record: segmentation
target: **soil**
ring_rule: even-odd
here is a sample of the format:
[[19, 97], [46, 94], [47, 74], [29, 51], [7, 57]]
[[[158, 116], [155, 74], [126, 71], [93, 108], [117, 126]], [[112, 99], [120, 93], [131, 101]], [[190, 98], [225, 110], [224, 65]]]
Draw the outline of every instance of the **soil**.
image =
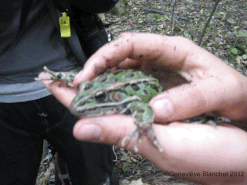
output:
[[[109, 13], [102, 15], [103, 21], [107, 27], [107, 31], [115, 37], [124, 32], [145, 32], [173, 36], [181, 36], [186, 37], [196, 43], [200, 40], [202, 31], [213, 9], [215, 2], [214, 0], [187, 0], [183, 1], [179, 0], [168, 0], [164, 1], [160, 0], [139, 0], [128, 1], [126, 8], [126, 15], [113, 15]], [[246, 75], [247, 55], [247, 13], [246, 9], [247, 5], [247, 0], [236, 0], [232, 1], [228, 0], [221, 0], [207, 28], [202, 40], [201, 46], [221, 59], [232, 67]], [[173, 13], [173, 17], [165, 14], [171, 14]], [[162, 13], [166, 15], [159, 14]], [[174, 8], [175, 1], [176, 3]]]
[[146, 159], [142, 158], [141, 156], [122, 149], [118, 149], [116, 153], [118, 161], [115, 164], [115, 171], [117, 174], [119, 179], [120, 185], [163, 185], [167, 184], [178, 185], [199, 185], [199, 184], [181, 179], [177, 178], [174, 176], [169, 176], [174, 172], [164, 172], [160, 170], [151, 162]]

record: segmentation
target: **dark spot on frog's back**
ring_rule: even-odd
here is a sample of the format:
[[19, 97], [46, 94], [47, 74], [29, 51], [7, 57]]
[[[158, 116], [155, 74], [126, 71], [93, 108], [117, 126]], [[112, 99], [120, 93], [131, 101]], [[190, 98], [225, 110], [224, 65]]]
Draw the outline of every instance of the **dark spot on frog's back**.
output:
[[125, 75], [124, 74], [125, 78], [133, 78], [134, 77], [134, 73], [129, 73]]
[[138, 113], [144, 113], [146, 111], [144, 109], [140, 109], [139, 108]]
[[158, 87], [154, 84], [150, 84], [150, 87], [156, 91], [157, 93], [158, 91]]
[[117, 83], [118, 82], [118, 78], [111, 78], [108, 82], [112, 84]]
[[124, 89], [120, 89], [117, 91], [127, 94], [127, 93]]
[[149, 82], [147, 81], [143, 81], [143, 84], [146, 86], [150, 85], [149, 84]]
[[89, 89], [93, 86], [92, 83], [88, 82], [90, 83], [86, 83], [85, 86], [84, 90], [88, 90]]
[[103, 75], [99, 77], [98, 82], [105, 82], [107, 78], [107, 76], [105, 75]]
[[174, 50], [176, 51], [176, 46], [174, 46]]
[[140, 87], [136, 84], [131, 84], [131, 88], [135, 91], [136, 91], [140, 90]]
[[148, 93], [146, 89], [143, 90], [143, 94], [145, 97]]
[[85, 101], [83, 101], [79, 103], [78, 106], [78, 107], [83, 106], [85, 105]]

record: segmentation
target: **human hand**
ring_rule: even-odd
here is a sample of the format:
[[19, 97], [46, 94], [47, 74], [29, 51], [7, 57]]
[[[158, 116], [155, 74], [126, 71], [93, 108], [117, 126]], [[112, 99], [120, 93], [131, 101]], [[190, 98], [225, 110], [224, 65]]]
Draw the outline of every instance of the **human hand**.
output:
[[[89, 59], [81, 73], [79, 73], [73, 83], [77, 86], [81, 81], [91, 79], [101, 72], [109, 68], [133, 68], [153, 74], [161, 83], [164, 87], [170, 89], [153, 98], [150, 103], [155, 113], [155, 123], [173, 122], [168, 125], [162, 125], [154, 124], [153, 128], [164, 152], [160, 153], [146, 138], [138, 146], [140, 154], [154, 162], [158, 166], [165, 171], [184, 172], [194, 171], [192, 172], [213, 171], [229, 172], [234, 170], [247, 172], [245, 168], [242, 164], [246, 164], [246, 132], [238, 128], [223, 124], [216, 128], [206, 125], [184, 124], [175, 121], [185, 119], [204, 113], [210, 112], [233, 119], [245, 119], [247, 115], [246, 101], [247, 85], [246, 78], [222, 62], [218, 58], [197, 46], [188, 40], [180, 37], [170, 37], [151, 34], [124, 34], [116, 40], [106, 45]], [[74, 128], [74, 133], [75, 137], [81, 140], [107, 143], [121, 146], [121, 140], [135, 129], [132, 118], [121, 115], [115, 115], [102, 117], [81, 119]], [[55, 85], [45, 86], [61, 101], [68, 107], [76, 92], [70, 89], [60, 87]], [[243, 182], [244, 178], [239, 176], [231, 178], [228, 176], [223, 178], [215, 177], [208, 178], [191, 176], [187, 178], [207, 183], [229, 181]], [[131, 140], [125, 148], [133, 151], [135, 141]], [[182, 85], [175, 86], [182, 83]]]
[[[152, 34], [122, 34], [118, 39], [106, 45], [88, 60], [81, 72], [74, 81], [75, 85], [86, 79], [91, 79], [107, 69], [115, 67], [122, 68], [132, 68], [153, 74], [161, 83], [165, 88], [169, 88], [180, 83], [181, 79], [174, 74], [181, 75], [188, 83], [168, 90], [152, 99], [150, 103], [156, 114], [156, 121], [161, 122], [179, 120], [195, 116], [207, 112], [213, 112], [218, 115], [227, 117], [231, 119], [247, 119], [247, 113], [246, 100], [247, 81], [246, 77], [242, 75], [235, 70], [228, 66], [215, 56], [193, 43], [187, 39], [180, 37], [170, 37]], [[173, 114], [177, 112], [180, 114]]]

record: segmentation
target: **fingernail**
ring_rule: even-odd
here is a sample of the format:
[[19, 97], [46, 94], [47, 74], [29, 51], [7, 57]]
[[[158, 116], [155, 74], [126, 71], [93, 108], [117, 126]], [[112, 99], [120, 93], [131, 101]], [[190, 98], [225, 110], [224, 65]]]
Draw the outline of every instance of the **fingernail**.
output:
[[173, 106], [172, 102], [168, 99], [161, 99], [156, 101], [155, 101], [152, 106], [152, 108], [155, 113], [155, 115], [159, 115], [158, 116], [163, 118], [167, 118], [173, 114], [174, 112]]
[[76, 131], [76, 135], [77, 139], [87, 141], [99, 141], [101, 136], [102, 136], [102, 131], [100, 127], [96, 125], [92, 124], [85, 124], [87, 125], [83, 125]]

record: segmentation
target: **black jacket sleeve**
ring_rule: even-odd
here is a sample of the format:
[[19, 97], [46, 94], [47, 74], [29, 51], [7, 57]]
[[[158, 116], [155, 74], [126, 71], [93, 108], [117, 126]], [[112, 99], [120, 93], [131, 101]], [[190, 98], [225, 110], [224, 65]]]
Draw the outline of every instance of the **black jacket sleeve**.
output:
[[70, 0], [72, 5], [73, 3], [78, 8], [90, 13], [101, 13], [109, 11], [110, 9], [114, 7], [114, 5], [119, 1], [117, 0]]

